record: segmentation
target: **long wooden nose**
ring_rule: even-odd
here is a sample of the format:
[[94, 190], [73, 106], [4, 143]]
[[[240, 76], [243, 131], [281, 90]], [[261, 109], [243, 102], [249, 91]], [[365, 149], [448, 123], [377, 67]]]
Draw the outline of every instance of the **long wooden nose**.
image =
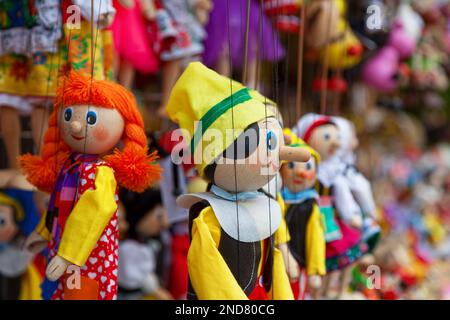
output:
[[281, 148], [280, 146], [280, 151], [279, 156], [281, 161], [298, 162], [306, 162], [310, 159], [311, 155], [310, 152], [303, 148], [295, 147], [282, 146]]

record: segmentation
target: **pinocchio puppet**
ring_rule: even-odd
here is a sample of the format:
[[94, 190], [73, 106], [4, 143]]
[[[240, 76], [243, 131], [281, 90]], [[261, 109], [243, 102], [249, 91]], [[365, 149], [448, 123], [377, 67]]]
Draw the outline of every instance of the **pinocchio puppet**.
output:
[[[34, 233], [27, 239], [26, 247], [34, 252], [48, 242], [49, 255], [46, 270], [46, 279], [43, 285], [43, 298], [48, 299], [93, 299], [106, 300], [115, 299], [117, 295], [118, 235], [119, 228], [117, 217], [117, 185], [136, 191], [144, 191], [158, 177], [159, 169], [154, 163], [156, 154], [148, 155], [146, 136], [144, 132], [144, 124], [132, 94], [120, 85], [104, 80], [96, 80], [83, 76], [72, 71], [62, 82], [58, 90], [54, 111], [49, 120], [49, 127], [45, 135], [42, 156], [25, 155], [20, 158], [20, 163], [25, 174], [30, 182], [40, 189], [51, 193], [48, 209]], [[115, 148], [119, 141], [123, 141], [123, 151]], [[79, 278], [69, 276], [79, 274]]]
[[279, 172], [280, 160], [307, 161], [311, 155], [305, 149], [285, 147], [281, 127], [274, 114], [255, 94], [242, 85], [218, 74], [196, 61], [190, 64], [173, 88], [167, 111], [172, 120], [178, 123], [184, 131], [184, 137], [189, 146], [199, 172], [210, 184], [209, 192], [184, 195], [178, 198], [179, 205], [190, 209], [190, 228], [191, 242], [188, 254], [189, 288], [188, 299], [293, 299], [292, 293], [280, 251], [274, 247], [273, 239], [282, 219], [280, 207], [277, 202], [258, 190], [268, 183]]

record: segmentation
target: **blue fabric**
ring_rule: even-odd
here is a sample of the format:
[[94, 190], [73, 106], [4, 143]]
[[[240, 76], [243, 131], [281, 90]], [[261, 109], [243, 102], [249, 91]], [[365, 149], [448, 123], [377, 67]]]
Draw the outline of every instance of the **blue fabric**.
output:
[[19, 227], [21, 231], [25, 236], [29, 236], [33, 232], [40, 220], [40, 216], [36, 205], [34, 199], [34, 192], [27, 190], [22, 190], [13, 188], [9, 188], [4, 191], [4, 193], [19, 202], [24, 212], [24, 220], [19, 222]]
[[46, 276], [45, 279], [41, 285], [42, 299], [45, 300], [51, 300], [52, 297], [58, 286], [59, 281], [50, 281]]
[[285, 203], [301, 203], [307, 200], [312, 199], [318, 199], [318, 195], [317, 191], [313, 188], [303, 190], [297, 193], [293, 193], [289, 191], [287, 187], [283, 187], [281, 191], [281, 195]]
[[243, 201], [251, 199], [256, 198], [260, 193], [256, 191], [252, 191], [235, 193], [230, 193], [227, 191], [221, 188], [216, 185], [212, 185], [210, 191], [216, 195], [217, 196], [226, 200], [233, 201]]

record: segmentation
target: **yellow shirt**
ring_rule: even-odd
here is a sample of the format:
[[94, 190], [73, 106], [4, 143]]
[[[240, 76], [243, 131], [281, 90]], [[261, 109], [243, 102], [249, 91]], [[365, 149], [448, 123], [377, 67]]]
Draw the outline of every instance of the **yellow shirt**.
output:
[[[83, 266], [97, 243], [102, 233], [117, 209], [117, 205], [114, 198], [116, 190], [116, 182], [113, 171], [109, 166], [98, 166], [96, 170], [95, 183], [95, 189], [85, 191], [80, 197], [76, 203], [67, 220], [65, 225], [58, 251], [58, 255], [72, 263], [79, 266]], [[44, 239], [51, 240], [51, 235], [45, 225], [46, 213], [41, 218], [36, 230]]]
[[[188, 268], [190, 281], [197, 296], [200, 300], [210, 300], [214, 299], [233, 300], [247, 300], [248, 298], [234, 277], [226, 262], [218, 250], [221, 234], [221, 227], [211, 207], [207, 207], [202, 210], [197, 218], [194, 219], [191, 232], [192, 238], [188, 254]], [[292, 300], [293, 296], [280, 251], [274, 247], [274, 253], [272, 287], [268, 294], [276, 300]], [[263, 267], [260, 260], [259, 271]], [[263, 241], [260, 242], [262, 247]]]
[[326, 243], [324, 233], [324, 228], [321, 214], [318, 205], [314, 203], [313, 210], [307, 224], [306, 231], [305, 239], [306, 253], [306, 271], [309, 276], [314, 275], [326, 275]]

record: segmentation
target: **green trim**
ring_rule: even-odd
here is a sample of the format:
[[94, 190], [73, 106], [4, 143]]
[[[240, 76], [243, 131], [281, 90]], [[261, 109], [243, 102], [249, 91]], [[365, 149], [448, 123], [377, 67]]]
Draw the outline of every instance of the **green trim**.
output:
[[247, 88], [243, 88], [218, 103], [211, 108], [199, 121], [201, 123], [201, 127], [197, 127], [195, 131], [192, 139], [190, 143], [191, 154], [194, 154], [195, 149], [200, 141], [202, 136], [211, 125], [223, 114], [230, 109], [234, 107], [239, 104], [252, 99]]
[[305, 144], [298, 143], [294, 143], [289, 145], [291, 147], [304, 147], [307, 145]]

